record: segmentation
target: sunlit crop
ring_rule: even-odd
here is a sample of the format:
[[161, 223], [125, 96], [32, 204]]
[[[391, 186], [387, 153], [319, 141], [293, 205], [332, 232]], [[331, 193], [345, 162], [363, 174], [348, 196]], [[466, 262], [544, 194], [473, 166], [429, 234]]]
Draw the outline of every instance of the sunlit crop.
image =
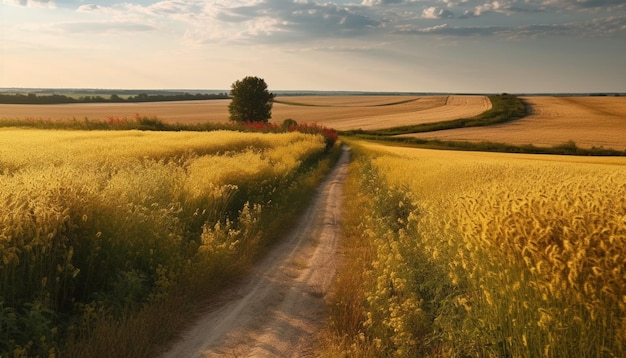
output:
[[296, 132], [277, 134], [243, 133], [226, 131], [204, 132], [80, 131], [17, 129], [1, 129], [0, 135], [0, 356], [6, 353], [30, 355], [58, 354], [57, 342], [67, 334], [88, 335], [93, 328], [91, 321], [94, 316], [119, 315], [135, 310], [148, 301], [159, 297], [183, 275], [216, 275], [225, 277], [254, 256], [270, 213], [289, 190], [297, 190], [296, 179], [328, 148], [323, 136]]
[[[626, 348], [626, 161], [622, 158], [595, 158], [467, 153], [370, 146], [370, 150], [360, 155], [367, 164], [363, 169], [375, 178], [376, 185], [363, 183], [362, 191], [371, 197], [369, 210], [360, 209], [366, 220], [364, 239], [371, 240], [377, 253], [368, 269], [371, 283], [365, 283], [364, 298], [368, 304], [360, 308], [366, 317], [351, 349], [363, 353], [365, 345], [386, 356], [510, 356], [515, 357], [624, 356]], [[392, 310], [396, 306], [418, 307], [401, 313]], [[393, 329], [383, 329], [395, 321]]]

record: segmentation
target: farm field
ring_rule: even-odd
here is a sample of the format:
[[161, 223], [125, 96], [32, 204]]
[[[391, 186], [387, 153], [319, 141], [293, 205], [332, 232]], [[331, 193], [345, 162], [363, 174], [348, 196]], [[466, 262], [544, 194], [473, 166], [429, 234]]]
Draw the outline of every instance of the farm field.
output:
[[[394, 97], [372, 97], [364, 96], [330, 97], [326, 98], [322, 97], [282, 98], [286, 103], [275, 103], [273, 117], [277, 120], [284, 118], [292, 118], [297, 121], [312, 122], [339, 130], [359, 129], [377, 129], [414, 124], [435, 122], [463, 117], [473, 117], [491, 108], [491, 104], [488, 98], [484, 96], [454, 96]], [[289, 102], [307, 104], [307, 106], [287, 104]]]
[[469, 356], [556, 357], [625, 356], [626, 338], [626, 275], [623, 264], [626, 256], [626, 159], [445, 151], [397, 147], [354, 142], [352, 176], [346, 185], [345, 239], [350, 248], [345, 257], [350, 257], [339, 275], [331, 309], [335, 313], [330, 325], [336, 337], [328, 356], [336, 356], [348, 350], [347, 356]]
[[[224, 297], [225, 307], [238, 306], [233, 312], [218, 307], [217, 314], [226, 317], [222, 332], [252, 313], [264, 314], [273, 325], [239, 332], [228, 341], [258, 338], [254, 352], [270, 347], [275, 331], [283, 343], [302, 340], [281, 333], [284, 327], [301, 327], [307, 338], [321, 320], [304, 322], [301, 296], [330, 301], [331, 324], [320, 356], [397, 357], [432, 356], [626, 356], [626, 321], [626, 157], [591, 157], [444, 151], [380, 145], [345, 138], [352, 149], [344, 151], [341, 172], [330, 177], [312, 210], [295, 231], [310, 235], [334, 225], [328, 237], [290, 238], [291, 243], [253, 277], [250, 287], [259, 287], [256, 277], [267, 275], [278, 290], [261, 296], [236, 294]], [[118, 318], [147, 303], [166, 302], [172, 289], [194, 296], [246, 270], [263, 244], [281, 239], [298, 212], [292, 208], [323, 179], [327, 146], [323, 136], [299, 133], [184, 132], [51, 130], [0, 128], [0, 353], [39, 355], [58, 351], [59, 336], [71, 332], [86, 340], [70, 344], [71, 356], [106, 356], [112, 346], [124, 356], [153, 356], [163, 327], [182, 319], [173, 308], [145, 311], [143, 328], [120, 330]], [[289, 119], [341, 129], [374, 128], [433, 122], [480, 114], [492, 105], [484, 96], [307, 96], [279, 98], [273, 109], [273, 123]], [[512, 123], [480, 129], [487, 131], [523, 123], [513, 134], [529, 139], [539, 132], [562, 133], [578, 145], [595, 146], [624, 143], [623, 98], [593, 97], [524, 97], [534, 110], [532, 116]], [[130, 104], [79, 104], [46, 106], [62, 113], [73, 108], [91, 108], [97, 119], [133, 117], [143, 105], [185, 119], [173, 120], [151, 113], [166, 122], [206, 123], [210, 105], [227, 122], [227, 101]], [[341, 273], [327, 298], [325, 288], [331, 275], [309, 286], [297, 280], [314, 277], [314, 270], [334, 270], [335, 261], [322, 259], [335, 253], [342, 224]], [[277, 296], [289, 297], [272, 320], [260, 301], [278, 302]], [[203, 339], [192, 336], [193, 350], [207, 348]], [[582, 136], [592, 134], [585, 143], [569, 136], [573, 133]], [[285, 344], [285, 355], [301, 348]], [[191, 298], [174, 297], [176, 307]], [[25, 326], [40, 338], [34, 343]], [[327, 251], [312, 256], [313, 246]], [[117, 115], [105, 111], [111, 108], [123, 108]], [[231, 342], [214, 350], [232, 349]], [[317, 341], [305, 339], [308, 348]]]
[[[412, 124], [423, 123], [475, 116], [491, 108], [491, 103], [486, 96], [424, 96], [420, 97], [406, 96], [296, 96], [292, 97], [277, 97], [272, 112], [272, 122], [280, 123], [288, 118], [304, 123], [314, 123], [339, 130], [354, 129], [373, 129]], [[144, 116], [155, 116], [166, 122], [177, 123], [228, 122], [228, 100], [107, 104], [68, 104], [46, 105], [0, 105], [0, 119], [26, 118], [58, 120], [75, 118], [81, 120], [85, 118], [92, 120], [103, 120], [109, 118], [133, 118], [137, 114]]]
[[[152, 356], [148, 352], [182, 320], [183, 309], [195, 300], [206, 299], [208, 294], [238, 273], [244, 271], [262, 246], [270, 244], [289, 223], [290, 215], [322, 179], [329, 161], [323, 136], [318, 134], [291, 133], [245, 133], [233, 131], [187, 132], [44, 130], [5, 128], [0, 130], [0, 327], [0, 356], [66, 356], [99, 357], [122, 356]], [[69, 337], [80, 339], [64, 352], [62, 343]], [[132, 327], [132, 321], [142, 329], [121, 327]]]
[[30, 105], [0, 104], [0, 119], [48, 119], [52, 120], [73, 119], [82, 120], [86, 118], [90, 120], [104, 120], [110, 118], [134, 118], [136, 114], [149, 117], [155, 116], [164, 121], [173, 122], [183, 122], [194, 123], [211, 121], [218, 122], [228, 121], [228, 106], [229, 100], [212, 100], [204, 101], [158, 102], [140, 103], [91, 103], [40, 105]]
[[620, 150], [626, 150], [626, 97], [521, 97], [531, 106], [531, 114], [527, 117], [509, 123], [485, 127], [462, 128], [435, 132], [404, 135], [417, 138], [459, 141], [488, 141], [520, 145], [529, 144], [546, 147], [559, 145], [572, 140], [581, 148], [602, 147]]

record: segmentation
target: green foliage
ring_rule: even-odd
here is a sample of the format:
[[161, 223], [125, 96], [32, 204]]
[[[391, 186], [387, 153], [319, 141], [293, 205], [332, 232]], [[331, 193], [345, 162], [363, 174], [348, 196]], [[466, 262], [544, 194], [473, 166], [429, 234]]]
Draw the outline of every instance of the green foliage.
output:
[[140, 102], [184, 101], [195, 100], [225, 99], [228, 98], [227, 93], [213, 94], [191, 94], [187, 93], [173, 94], [154, 94], [150, 95], [143, 93], [124, 98], [112, 93], [108, 99], [98, 95], [91, 95], [76, 97], [59, 94], [54, 94], [46, 95], [31, 93], [26, 95], [17, 93], [19, 94], [0, 94], [0, 103], [5, 104], [50, 104], [73, 103], [120, 103], [127, 102], [131, 103]]
[[285, 130], [289, 130], [293, 128], [297, 128], [298, 124], [294, 119], [288, 118], [283, 121], [281, 125], [281, 128]]
[[263, 79], [257, 77], [247, 76], [241, 80], [237, 80], [232, 84], [230, 94], [232, 98], [231, 102], [228, 107], [231, 121], [242, 123], [247, 122], [268, 122], [271, 117], [271, 111], [275, 95], [267, 90], [267, 85]]

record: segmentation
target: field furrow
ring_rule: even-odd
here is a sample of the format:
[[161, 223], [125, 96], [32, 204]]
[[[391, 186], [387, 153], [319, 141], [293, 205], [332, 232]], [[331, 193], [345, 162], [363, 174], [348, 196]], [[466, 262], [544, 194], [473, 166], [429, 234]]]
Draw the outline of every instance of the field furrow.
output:
[[487, 127], [462, 128], [428, 133], [413, 134], [408, 136], [419, 138], [462, 141], [484, 141], [499, 142], [519, 145], [530, 144], [538, 146], [553, 146], [562, 144], [569, 141], [574, 141], [581, 148], [602, 147], [620, 150], [626, 150], [626, 98], [622, 97], [522, 97], [531, 107], [531, 115], [516, 121]]
[[[473, 117], [491, 108], [491, 103], [486, 96], [454, 96], [313, 96], [279, 97], [273, 107], [271, 122], [281, 123], [288, 118], [294, 119], [299, 123], [314, 123], [339, 130], [358, 129], [375, 129], [456, 119], [462, 117]], [[156, 117], [168, 123], [201, 123], [208, 122], [221, 123], [229, 121], [228, 106], [230, 100], [209, 100], [203, 101], [136, 103], [30, 105], [12, 105], [0, 104], [0, 119], [39, 119], [50, 120], [73, 119], [106, 120], [112, 118], [133, 118], [137, 116]]]

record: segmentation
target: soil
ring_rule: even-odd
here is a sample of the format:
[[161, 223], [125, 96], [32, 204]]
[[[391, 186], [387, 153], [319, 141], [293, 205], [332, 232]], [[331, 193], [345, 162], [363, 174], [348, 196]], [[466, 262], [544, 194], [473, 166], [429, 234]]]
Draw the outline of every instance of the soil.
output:
[[327, 313], [325, 299], [334, 276], [337, 263], [337, 247], [340, 231], [340, 216], [342, 197], [342, 188], [349, 161], [349, 149], [344, 147], [342, 155], [336, 166], [321, 185], [316, 196], [294, 229], [260, 261], [240, 283], [220, 294], [217, 301], [181, 337], [162, 357], [313, 357], [318, 331], [323, 326]]

